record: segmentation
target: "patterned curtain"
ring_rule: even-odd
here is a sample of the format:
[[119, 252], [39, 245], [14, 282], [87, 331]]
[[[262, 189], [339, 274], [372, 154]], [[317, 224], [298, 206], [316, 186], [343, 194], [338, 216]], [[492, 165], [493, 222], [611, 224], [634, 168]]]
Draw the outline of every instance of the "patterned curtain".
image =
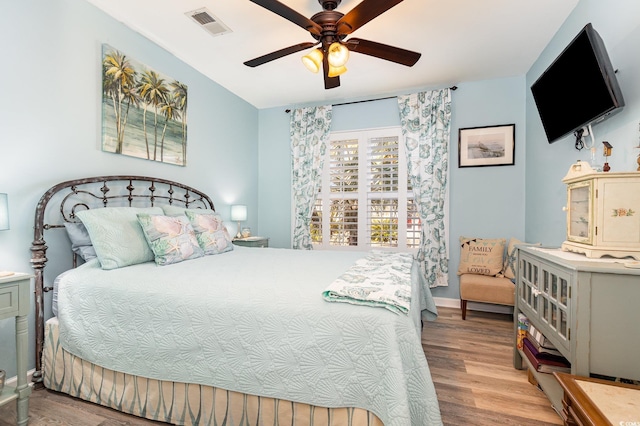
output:
[[310, 229], [313, 208], [320, 186], [325, 152], [330, 130], [332, 114], [332, 107], [330, 105], [317, 107], [303, 108], [294, 110], [291, 117], [290, 128], [292, 160], [292, 178], [294, 213], [293, 249], [312, 249]]
[[444, 217], [445, 198], [447, 185], [448, 157], [448, 145], [450, 137], [450, 125], [451, 111], [450, 88], [437, 91], [424, 92], [398, 97], [402, 131], [405, 139], [408, 169], [422, 226], [420, 247], [417, 256], [423, 274], [429, 287], [448, 286], [448, 263]]

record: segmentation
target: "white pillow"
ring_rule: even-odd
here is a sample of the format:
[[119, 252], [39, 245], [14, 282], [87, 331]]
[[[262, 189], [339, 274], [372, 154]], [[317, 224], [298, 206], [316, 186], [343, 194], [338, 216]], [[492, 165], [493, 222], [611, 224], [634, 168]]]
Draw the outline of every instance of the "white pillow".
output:
[[137, 218], [137, 213], [156, 214], [163, 215], [163, 210], [159, 207], [142, 208], [130, 207], [107, 207], [77, 212], [77, 216], [86, 227], [101, 265], [102, 269], [109, 270], [154, 260], [154, 254], [147, 242]]

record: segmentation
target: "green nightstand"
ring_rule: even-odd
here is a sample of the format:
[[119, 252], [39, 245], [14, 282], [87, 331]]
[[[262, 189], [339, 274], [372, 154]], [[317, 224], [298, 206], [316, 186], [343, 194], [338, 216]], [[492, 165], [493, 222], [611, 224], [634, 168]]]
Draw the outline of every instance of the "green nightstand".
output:
[[268, 247], [269, 237], [263, 237], [253, 236], [251, 237], [234, 239], [232, 240], [233, 244], [240, 246], [251, 247], [257, 247], [264, 248]]

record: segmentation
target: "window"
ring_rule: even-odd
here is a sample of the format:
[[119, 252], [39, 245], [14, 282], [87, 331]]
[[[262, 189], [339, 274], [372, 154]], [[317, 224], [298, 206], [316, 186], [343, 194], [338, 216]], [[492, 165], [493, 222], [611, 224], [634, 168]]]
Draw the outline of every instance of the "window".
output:
[[314, 247], [329, 249], [352, 249], [387, 248], [404, 250], [418, 248], [420, 240], [420, 222], [407, 173], [406, 162], [400, 127], [359, 131], [332, 133], [330, 144], [327, 148], [321, 187], [315, 205], [311, 223], [311, 234]]

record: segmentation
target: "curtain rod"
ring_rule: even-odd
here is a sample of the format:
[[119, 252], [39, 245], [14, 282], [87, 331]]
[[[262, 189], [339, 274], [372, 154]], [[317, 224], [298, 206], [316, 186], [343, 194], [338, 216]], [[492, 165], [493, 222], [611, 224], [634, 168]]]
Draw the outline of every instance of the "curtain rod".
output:
[[[342, 103], [332, 104], [332, 106], [339, 106], [353, 104], [369, 102], [374, 101], [385, 100], [390, 99], [397, 98], [397, 96], [392, 96], [388, 97], [378, 98], [373, 99], [356, 101], [346, 102]], [[458, 89], [458, 87], [454, 85], [449, 88], [454, 91]], [[290, 113], [292, 109], [285, 109], [285, 113]]]

